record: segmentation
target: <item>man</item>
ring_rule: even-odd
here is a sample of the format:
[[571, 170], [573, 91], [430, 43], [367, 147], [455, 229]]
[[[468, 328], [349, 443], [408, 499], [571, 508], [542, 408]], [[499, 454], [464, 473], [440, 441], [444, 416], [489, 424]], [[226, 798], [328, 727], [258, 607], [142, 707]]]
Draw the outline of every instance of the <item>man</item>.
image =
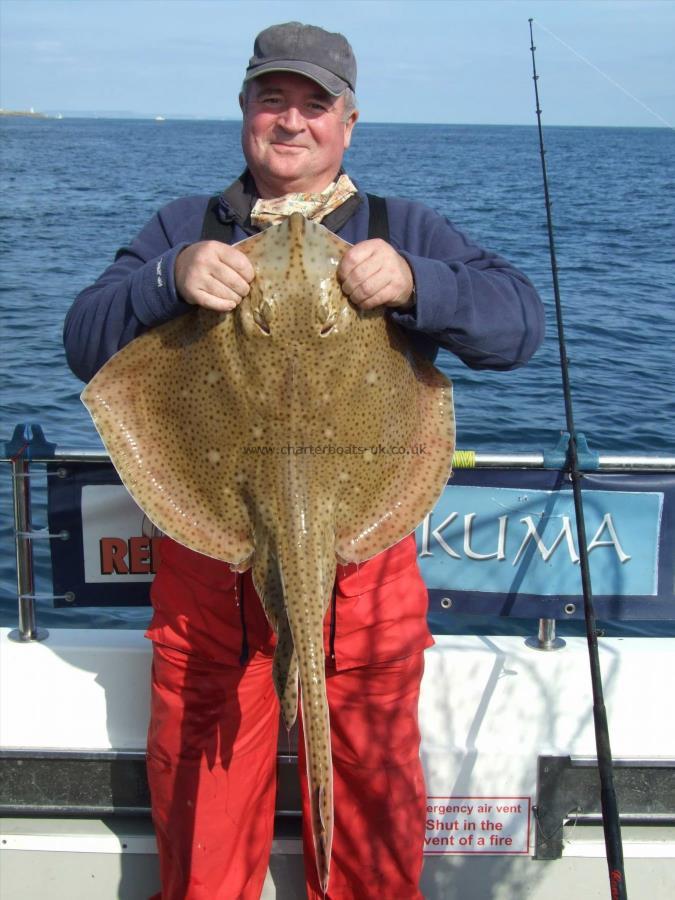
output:
[[[183, 198], [162, 209], [93, 285], [79, 295], [65, 322], [65, 342], [71, 368], [86, 381], [115, 352], [141, 333], [198, 305], [228, 313], [247, 295], [254, 273], [249, 260], [232, 245], [298, 209], [354, 245], [342, 259], [337, 275], [352, 303], [363, 310], [383, 305], [419, 352], [431, 357], [443, 345], [473, 368], [511, 369], [526, 362], [542, 340], [543, 319], [540, 301], [528, 280], [501, 258], [474, 245], [445, 220], [420, 204], [386, 198], [386, 227], [375, 214], [379, 206], [355, 187], [341, 167], [358, 115], [355, 106], [356, 63], [344, 36], [289, 22], [264, 31], [257, 37], [240, 98], [243, 117], [242, 144], [248, 170], [213, 203], [206, 197]], [[154, 615], [147, 635], [153, 640], [152, 714], [148, 740], [148, 767], [160, 859], [163, 900], [239, 898], [259, 898], [272, 843], [278, 710], [270, 676], [274, 639], [250, 579], [164, 538], [161, 564], [152, 588]], [[330, 708], [335, 791], [335, 828], [328, 897], [349, 900], [418, 898], [426, 805], [416, 716], [424, 649], [433, 643], [426, 624], [427, 595], [417, 567], [412, 536], [361, 566], [338, 566], [333, 603], [325, 622], [327, 689]], [[311, 835], [304, 829], [307, 890], [310, 898], [323, 897], [317, 878]], [[300, 772], [304, 811], [309, 806], [301, 745]]]

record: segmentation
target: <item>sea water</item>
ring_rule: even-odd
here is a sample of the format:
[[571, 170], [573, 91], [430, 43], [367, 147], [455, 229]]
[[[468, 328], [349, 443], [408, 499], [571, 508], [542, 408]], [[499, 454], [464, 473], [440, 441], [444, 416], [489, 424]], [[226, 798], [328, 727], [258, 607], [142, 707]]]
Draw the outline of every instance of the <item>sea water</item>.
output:
[[[81, 383], [68, 371], [61, 340], [63, 320], [73, 298], [111, 262], [117, 248], [129, 242], [160, 206], [182, 195], [218, 193], [243, 170], [238, 123], [221, 121], [163, 121], [87, 119], [42, 120], [2, 118], [0, 204], [2, 267], [0, 276], [2, 412], [0, 440], [7, 440], [18, 422], [40, 422], [48, 439], [61, 447], [98, 449], [101, 443], [79, 398]], [[592, 448], [606, 452], [675, 454], [673, 338], [675, 331], [675, 134], [669, 129], [552, 127], [545, 130], [560, 279], [577, 428], [585, 433]], [[505, 256], [533, 280], [546, 304], [547, 336], [543, 346], [527, 367], [510, 373], [474, 372], [444, 352], [438, 363], [454, 381], [459, 447], [483, 451], [534, 450], [552, 446], [565, 426], [537, 133], [535, 127], [359, 124], [345, 167], [361, 187], [371, 192], [420, 200], [441, 213], [480, 244]], [[13, 625], [17, 615], [8, 467], [0, 481], [2, 512], [0, 540], [0, 622]], [[40, 604], [39, 621], [45, 624], [138, 624], [147, 620], [147, 611], [52, 611], [46, 601]], [[48, 591], [48, 565], [38, 553], [39, 586]], [[36, 525], [45, 519], [38, 490]]]

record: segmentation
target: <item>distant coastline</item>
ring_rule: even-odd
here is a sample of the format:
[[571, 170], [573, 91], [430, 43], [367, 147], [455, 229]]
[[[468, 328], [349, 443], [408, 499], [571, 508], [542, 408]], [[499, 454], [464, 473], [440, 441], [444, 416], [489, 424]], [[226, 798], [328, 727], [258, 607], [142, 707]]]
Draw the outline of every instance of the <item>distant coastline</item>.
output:
[[32, 109], [28, 110], [11, 110], [0, 108], [0, 116], [15, 117], [23, 117], [45, 119], [51, 117], [44, 113], [36, 112]]

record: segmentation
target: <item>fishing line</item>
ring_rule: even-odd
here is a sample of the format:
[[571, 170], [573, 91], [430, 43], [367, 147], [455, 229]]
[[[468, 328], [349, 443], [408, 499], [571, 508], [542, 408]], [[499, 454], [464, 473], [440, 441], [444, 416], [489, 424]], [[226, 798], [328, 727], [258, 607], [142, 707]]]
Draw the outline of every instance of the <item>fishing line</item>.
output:
[[609, 871], [610, 893], [612, 900], [627, 900], [620, 823], [613, 778], [612, 761], [606, 710], [604, 702], [593, 601], [583, 505], [576, 430], [574, 424], [573, 409], [558, 276], [543, 135], [532, 27], [533, 19], [529, 18], [533, 75], [540, 151], [547, 220], [547, 226], [554, 295], [561, 370], [567, 428], [569, 435], [566, 468], [571, 478], [576, 520], [586, 629], [592, 685], [594, 722], [600, 784], [600, 795], [606, 853]]
[[628, 97], [642, 107], [648, 112], [655, 117], [671, 130], [675, 130], [675, 127], [656, 111], [652, 109], [640, 99], [631, 93], [618, 82], [591, 61], [584, 56], [543, 24], [540, 20], [537, 20], [537, 27], [543, 30], [586, 64], [593, 69], [615, 87], [621, 91]]

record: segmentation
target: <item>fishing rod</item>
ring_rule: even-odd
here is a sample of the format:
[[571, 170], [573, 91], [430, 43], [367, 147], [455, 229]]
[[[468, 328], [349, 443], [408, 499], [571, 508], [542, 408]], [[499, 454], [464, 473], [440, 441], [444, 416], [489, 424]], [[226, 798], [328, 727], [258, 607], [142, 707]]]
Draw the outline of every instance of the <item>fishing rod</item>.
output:
[[577, 529], [586, 631], [589, 655], [593, 700], [593, 711], [600, 786], [600, 795], [607, 862], [609, 871], [610, 893], [612, 900], [627, 900], [620, 823], [613, 776], [612, 759], [606, 710], [604, 702], [586, 535], [576, 429], [574, 424], [573, 409], [558, 276], [551, 209], [539, 97], [532, 24], [534, 19], [530, 18], [529, 23], [536, 108], [551, 265], [567, 430], [569, 434], [566, 468], [571, 478]]

